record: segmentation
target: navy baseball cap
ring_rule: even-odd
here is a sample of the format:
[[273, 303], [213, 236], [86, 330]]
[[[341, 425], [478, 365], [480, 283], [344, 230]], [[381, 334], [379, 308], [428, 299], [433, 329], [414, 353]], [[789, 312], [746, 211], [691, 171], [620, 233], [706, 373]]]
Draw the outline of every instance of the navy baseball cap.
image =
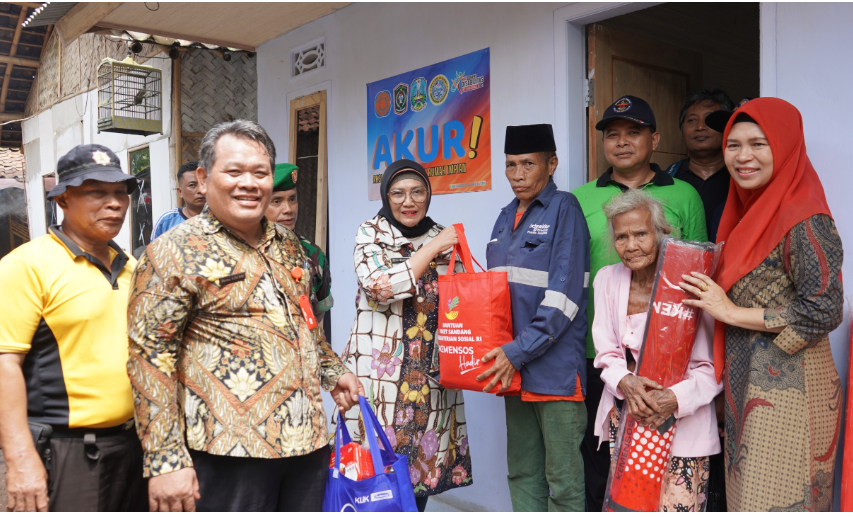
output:
[[628, 120], [643, 126], [649, 126], [656, 130], [656, 121], [652, 110], [649, 104], [644, 100], [634, 96], [628, 95], [620, 98], [605, 110], [602, 119], [596, 124], [595, 129], [602, 131], [612, 122], [616, 120]]
[[136, 178], [123, 172], [119, 159], [112, 150], [102, 145], [96, 144], [77, 145], [59, 159], [57, 169], [58, 183], [48, 194], [47, 198], [53, 198], [64, 193], [69, 186], [74, 187], [80, 186], [87, 179], [113, 183], [126, 182], [129, 194], [135, 191], [138, 185]]

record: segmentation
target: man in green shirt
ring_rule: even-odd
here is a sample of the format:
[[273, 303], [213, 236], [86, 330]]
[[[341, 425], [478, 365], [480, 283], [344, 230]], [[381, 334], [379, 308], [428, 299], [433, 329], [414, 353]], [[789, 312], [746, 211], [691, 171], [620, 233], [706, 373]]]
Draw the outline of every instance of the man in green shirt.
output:
[[[590, 302], [587, 306], [589, 328], [586, 339], [587, 369], [588, 380], [586, 402], [589, 422], [594, 422], [604, 385], [600, 378], [601, 370], [594, 368], [593, 361], [596, 355], [592, 337], [592, 324], [594, 320], [594, 292], [592, 286], [596, 274], [602, 267], [620, 262], [618, 256], [610, 249], [606, 219], [602, 208], [613, 196], [632, 188], [639, 188], [662, 202], [666, 219], [681, 239], [706, 242], [707, 236], [704, 207], [701, 198], [691, 185], [668, 175], [650, 160], [660, 141], [653, 112], [647, 101], [633, 96], [624, 96], [605, 110], [602, 120], [596, 124], [596, 129], [602, 131], [605, 157], [611, 167], [597, 179], [577, 188], [572, 192], [580, 202], [590, 233]], [[610, 463], [609, 448], [598, 448], [599, 441], [589, 425], [582, 446], [584, 461], [588, 509], [598, 511], [602, 508]]]

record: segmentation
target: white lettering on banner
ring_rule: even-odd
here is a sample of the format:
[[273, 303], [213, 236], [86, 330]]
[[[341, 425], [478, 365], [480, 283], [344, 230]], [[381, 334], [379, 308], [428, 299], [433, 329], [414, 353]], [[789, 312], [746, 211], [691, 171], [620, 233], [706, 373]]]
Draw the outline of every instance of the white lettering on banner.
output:
[[469, 355], [473, 355], [473, 347], [457, 346], [447, 346], [439, 344], [439, 349], [441, 353], [459, 355], [467, 354]]
[[371, 494], [370, 497], [371, 502], [389, 499], [393, 499], [393, 494], [391, 490], [383, 490], [385, 491], [376, 492]]
[[683, 306], [681, 303], [655, 302], [654, 301], [653, 306], [655, 312], [665, 316], [675, 317], [684, 320], [691, 320], [695, 315], [695, 308], [687, 306]]
[[550, 225], [544, 224], [530, 224], [529, 229], [527, 233], [535, 235], [547, 235]]

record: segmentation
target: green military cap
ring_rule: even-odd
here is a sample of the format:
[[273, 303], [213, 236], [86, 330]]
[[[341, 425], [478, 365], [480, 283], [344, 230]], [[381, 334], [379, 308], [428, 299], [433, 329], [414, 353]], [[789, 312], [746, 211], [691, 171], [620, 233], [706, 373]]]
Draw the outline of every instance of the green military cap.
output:
[[292, 164], [286, 163], [280, 163], [275, 165], [274, 180], [274, 191], [284, 191], [296, 188], [297, 176], [298, 167]]

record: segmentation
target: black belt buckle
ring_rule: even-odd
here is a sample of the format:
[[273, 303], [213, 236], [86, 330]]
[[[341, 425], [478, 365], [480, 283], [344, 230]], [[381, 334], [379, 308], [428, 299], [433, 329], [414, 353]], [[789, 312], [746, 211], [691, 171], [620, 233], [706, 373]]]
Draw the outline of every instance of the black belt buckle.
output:
[[83, 440], [85, 451], [87, 458], [93, 461], [99, 460], [100, 456], [100, 452], [96, 442], [96, 433], [85, 433]]

